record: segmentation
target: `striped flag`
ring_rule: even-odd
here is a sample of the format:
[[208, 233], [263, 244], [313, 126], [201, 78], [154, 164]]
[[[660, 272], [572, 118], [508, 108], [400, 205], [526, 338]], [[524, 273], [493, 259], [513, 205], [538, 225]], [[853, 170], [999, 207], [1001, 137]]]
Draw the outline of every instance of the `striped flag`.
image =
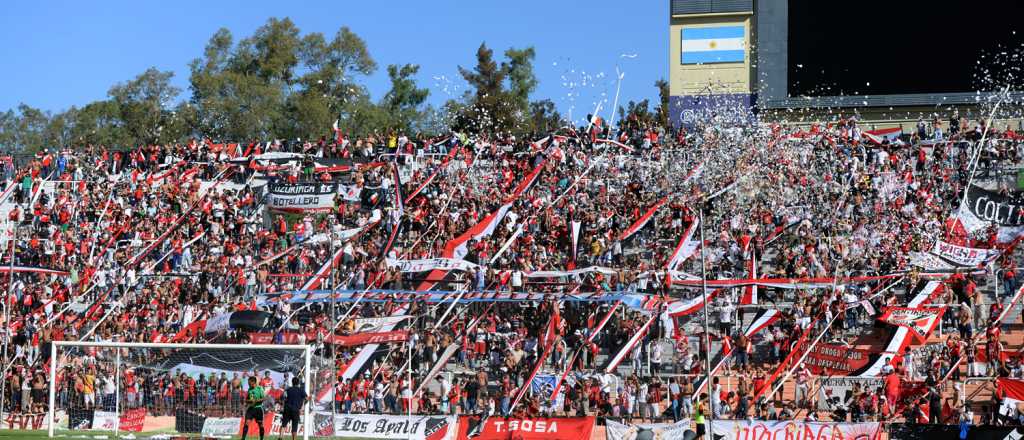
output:
[[555, 401], [558, 393], [569, 373], [572, 369], [576, 359], [581, 351], [589, 349], [588, 347], [602, 330], [622, 302], [618, 300], [609, 310], [598, 324], [594, 327], [590, 329], [589, 335], [585, 342], [573, 355], [567, 364], [566, 368], [560, 377], [556, 381], [551, 394], [550, 400]]
[[681, 64], [734, 63], [742, 63], [745, 59], [745, 28], [742, 24], [734, 26], [690, 27], [681, 29]]
[[618, 238], [619, 241], [624, 241], [633, 236], [642, 229], [643, 229], [654, 216], [658, 209], [668, 202], [668, 197], [663, 197], [652, 206], [635, 222], [626, 230], [622, 232]]
[[605, 369], [605, 373], [610, 373], [615, 371], [618, 366], [625, 358], [638, 344], [646, 334], [654, 320], [660, 315], [657, 314], [652, 314], [652, 315], [643, 326], [639, 329], [619, 352], [614, 356]]
[[674, 271], [678, 269], [678, 266], [694, 254], [700, 245], [699, 240], [694, 240], [695, 233], [700, 221], [695, 219], [681, 238], [675, 250], [671, 256], [666, 266], [667, 271]]
[[902, 127], [897, 127], [895, 128], [883, 129], [866, 131], [861, 134], [874, 144], [882, 144], [883, 141], [888, 140], [889, 142], [893, 142], [898, 139], [902, 134]]

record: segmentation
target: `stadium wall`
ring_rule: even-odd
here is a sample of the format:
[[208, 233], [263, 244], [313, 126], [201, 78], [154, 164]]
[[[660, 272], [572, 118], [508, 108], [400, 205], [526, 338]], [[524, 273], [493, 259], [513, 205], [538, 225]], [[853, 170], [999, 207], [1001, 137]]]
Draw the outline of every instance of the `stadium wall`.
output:
[[[785, 0], [670, 0], [669, 58], [670, 120], [673, 125], [688, 124], [688, 116], [706, 109], [722, 106], [749, 108], [749, 116], [768, 121], [784, 121], [794, 123], [833, 120], [840, 115], [857, 116], [860, 121], [881, 128], [903, 126], [905, 131], [913, 129], [919, 117], [929, 120], [937, 115], [943, 122], [943, 128], [948, 130], [948, 120], [954, 111], [975, 121], [979, 116], [975, 93], [900, 94], [896, 95], [854, 96], [792, 97], [788, 95], [789, 44], [789, 2]], [[683, 30], [730, 27], [743, 26], [743, 61], [696, 63], [683, 63]], [[1016, 129], [1022, 124], [1019, 119], [1001, 121]]]
[[[675, 123], [681, 122], [687, 113], [722, 104], [752, 106], [756, 103], [754, 90], [757, 54], [754, 50], [754, 14], [752, 1], [694, 1], [672, 0], [671, 4], [669, 58], [670, 118]], [[682, 46], [698, 42], [710, 42], [705, 51], [688, 53], [688, 57], [693, 55], [713, 57], [717, 54], [726, 54], [722, 61], [716, 61], [712, 58], [684, 59]], [[738, 35], [742, 38], [742, 58], [734, 51], [715, 49], [737, 49], [738, 47], [724, 43], [736, 42]], [[722, 39], [716, 38], [734, 30], [742, 29], [741, 35], [731, 34]], [[722, 47], [715, 47], [719, 41], [723, 42]]]

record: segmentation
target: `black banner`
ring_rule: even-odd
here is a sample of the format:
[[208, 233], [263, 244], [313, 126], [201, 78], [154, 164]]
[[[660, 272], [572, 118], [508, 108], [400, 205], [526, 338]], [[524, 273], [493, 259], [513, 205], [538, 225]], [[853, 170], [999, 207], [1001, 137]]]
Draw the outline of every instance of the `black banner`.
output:
[[968, 190], [967, 199], [967, 207], [974, 216], [983, 221], [994, 222], [1001, 226], [1024, 226], [1024, 198], [1018, 193], [1013, 193], [1006, 195], [984, 189], [973, 184]]
[[182, 433], [201, 433], [206, 418], [204, 415], [183, 409], [177, 409], [175, 412], [175, 431]]
[[303, 183], [291, 184], [278, 182], [268, 184], [267, 206], [273, 210], [291, 212], [324, 211], [330, 211], [334, 206], [334, 197], [337, 191], [336, 185], [332, 183]]
[[961, 427], [956, 425], [910, 424], [890, 424], [889, 429], [889, 438], [904, 440], [959, 440], [963, 438], [967, 440], [993, 440], [1018, 439], [1024, 436], [1024, 427], [984, 426], [966, 426], [966, 438], [961, 436]]
[[229, 318], [230, 328], [251, 331], [258, 331], [268, 329], [275, 328], [280, 324], [273, 314], [264, 311], [250, 310], [237, 311], [232, 313]]
[[72, 408], [68, 410], [68, 419], [69, 417], [68, 426], [70, 430], [83, 430], [91, 428], [93, 416], [93, 410], [88, 410], [82, 409]]

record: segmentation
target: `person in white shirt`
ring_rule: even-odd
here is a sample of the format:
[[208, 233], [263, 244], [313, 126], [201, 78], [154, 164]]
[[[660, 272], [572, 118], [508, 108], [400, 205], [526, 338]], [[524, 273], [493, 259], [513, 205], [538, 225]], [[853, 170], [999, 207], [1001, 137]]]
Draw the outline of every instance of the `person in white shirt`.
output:
[[807, 400], [809, 399], [809, 388], [811, 375], [805, 364], [801, 364], [795, 375], [795, 381], [796, 385], [795, 392], [795, 400], [799, 408], [804, 408]]
[[904, 356], [904, 364], [906, 369], [907, 377], [908, 381], [914, 381], [916, 377], [916, 362], [915, 356], [913, 350], [912, 352], [909, 347], [905, 349]]
[[732, 336], [732, 329], [733, 315], [735, 308], [730, 300], [725, 300], [724, 304], [719, 309], [719, 320], [722, 336]]
[[636, 397], [637, 401], [637, 406], [639, 406], [640, 419], [646, 419], [650, 417], [649, 414], [650, 414], [649, 405], [647, 402], [648, 389], [648, 385], [646, 381], [641, 381], [639, 387]]
[[377, 381], [373, 389], [372, 395], [373, 403], [373, 408], [375, 412], [381, 412], [384, 407], [384, 397], [386, 389], [385, 384], [381, 381]]
[[664, 350], [661, 344], [657, 340], [652, 343], [651, 358], [651, 375], [658, 375], [661, 371], [661, 366], [663, 359], [663, 352]]
[[712, 386], [710, 398], [711, 409], [714, 419], [720, 419], [722, 415], [721, 404], [721, 400], [722, 388], [719, 382], [719, 377], [712, 377]]
[[630, 353], [631, 357], [631, 361], [633, 370], [633, 374], [637, 376], [642, 376], [642, 352], [641, 347], [636, 347]]
[[101, 404], [105, 407], [110, 406], [114, 403], [115, 397], [115, 386], [114, 379], [110, 377], [104, 377], [103, 380], [102, 391], [101, 389], [103, 395]]

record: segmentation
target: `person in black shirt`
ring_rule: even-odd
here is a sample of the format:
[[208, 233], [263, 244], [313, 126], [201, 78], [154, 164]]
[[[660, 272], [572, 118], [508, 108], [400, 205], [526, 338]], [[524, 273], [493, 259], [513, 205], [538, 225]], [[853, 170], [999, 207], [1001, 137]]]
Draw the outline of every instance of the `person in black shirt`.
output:
[[281, 426], [281, 432], [284, 432], [290, 421], [291, 423], [292, 431], [292, 440], [296, 439], [297, 432], [303, 408], [307, 399], [307, 395], [304, 389], [300, 385], [299, 377], [292, 378], [292, 385], [285, 391], [284, 404]]

